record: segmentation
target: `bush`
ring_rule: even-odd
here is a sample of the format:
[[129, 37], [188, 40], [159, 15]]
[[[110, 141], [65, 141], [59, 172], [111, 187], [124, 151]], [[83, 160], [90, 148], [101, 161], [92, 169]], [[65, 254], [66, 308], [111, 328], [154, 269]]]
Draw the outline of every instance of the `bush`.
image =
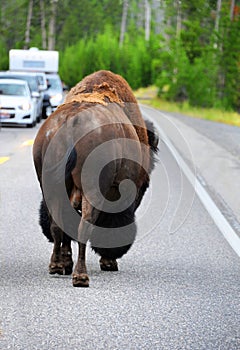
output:
[[152, 42], [146, 43], [143, 36], [138, 36], [130, 39], [129, 35], [126, 35], [124, 43], [120, 48], [118, 37], [113, 31], [111, 27], [108, 25], [105, 29], [104, 33], [97, 35], [95, 39], [90, 38], [86, 40], [82, 39], [76, 44], [68, 47], [61, 53], [60, 60], [60, 74], [64, 82], [69, 86], [73, 86], [85, 76], [101, 69], [110, 70], [121, 75], [126, 79], [133, 89], [143, 86], [149, 86], [152, 82], [152, 71], [151, 66], [152, 56], [151, 58]]
[[196, 58], [190, 62], [187, 52], [180, 41], [172, 44], [170, 50], [163, 50], [158, 60], [154, 62], [154, 70], [159, 72], [156, 83], [159, 88], [159, 95], [175, 102], [182, 102], [187, 99], [188, 99], [190, 105], [202, 107], [211, 107], [215, 106], [217, 98], [217, 78], [218, 74], [217, 69], [216, 54], [212, 49], [204, 51], [201, 57]]
[[9, 59], [8, 52], [3, 42], [0, 39], [0, 70], [7, 70], [9, 65]]
[[189, 70], [187, 80], [187, 87], [189, 102], [189, 104], [193, 106], [206, 107], [215, 107], [217, 103], [217, 84], [216, 86], [217, 78], [217, 66], [215, 60], [215, 55], [210, 53], [211, 54], [205, 54], [200, 58], [196, 58], [193, 64], [189, 65]]
[[180, 43], [173, 43], [171, 49], [164, 48], [163, 46], [159, 61], [155, 61], [154, 69], [159, 71], [156, 81], [156, 84], [159, 88], [159, 95], [164, 97], [168, 100], [179, 101], [183, 101], [188, 97], [187, 86], [188, 77], [189, 71], [189, 62], [186, 54]]

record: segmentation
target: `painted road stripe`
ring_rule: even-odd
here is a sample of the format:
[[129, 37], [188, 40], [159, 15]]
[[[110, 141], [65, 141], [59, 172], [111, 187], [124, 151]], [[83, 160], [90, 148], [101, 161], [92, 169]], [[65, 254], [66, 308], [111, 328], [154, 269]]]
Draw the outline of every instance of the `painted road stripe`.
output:
[[[210, 196], [205, 189], [201, 184], [185, 162], [173, 145], [167, 136], [161, 128], [148, 113], [144, 111], [143, 113], [147, 118], [153, 122], [157, 129], [162, 140], [166, 145], [175, 159], [181, 169], [192, 186], [194, 187], [195, 191], [199, 198], [218, 228], [237, 255], [240, 257], [240, 239], [229, 223], [218, 208]], [[158, 113], [164, 117], [169, 118], [165, 114], [159, 111], [152, 109], [155, 113]]]
[[[28, 139], [30, 140], [25, 140], [27, 141], [23, 142], [21, 146], [29, 146], [33, 145], [34, 141], [34, 139]], [[0, 164], [2, 164], [9, 160], [11, 158], [9, 157], [0, 157]]]
[[9, 160], [11, 158], [7, 157], [0, 157], [0, 164], [2, 164]]
[[29, 146], [33, 145], [34, 141], [34, 139], [29, 139], [31, 140], [27, 140], [21, 144], [23, 145], [21, 146]]

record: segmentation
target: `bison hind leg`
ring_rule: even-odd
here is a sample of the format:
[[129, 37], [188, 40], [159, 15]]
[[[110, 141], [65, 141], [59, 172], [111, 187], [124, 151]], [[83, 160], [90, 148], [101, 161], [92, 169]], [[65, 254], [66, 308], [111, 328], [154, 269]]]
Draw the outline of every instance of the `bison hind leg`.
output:
[[[72, 255], [71, 242], [71, 238], [67, 236], [64, 232], [53, 223], [44, 200], [42, 200], [40, 205], [39, 214], [39, 223], [42, 229], [44, 235], [47, 237], [50, 242], [54, 243], [55, 250], [57, 245], [59, 251], [57, 254], [53, 250], [53, 252], [49, 266], [49, 274], [70, 275], [72, 272], [73, 264]], [[56, 240], [56, 235], [57, 237], [57, 243]], [[55, 236], [55, 241], [53, 240]]]
[[99, 263], [100, 263], [100, 267], [102, 271], [118, 271], [118, 264], [116, 260], [117, 259], [109, 259], [101, 257]]
[[118, 259], [128, 252], [134, 241], [136, 236], [136, 224], [134, 221], [134, 207], [133, 205], [121, 213], [112, 213], [100, 212], [91, 235], [90, 240], [92, 249], [99, 255], [101, 256], [100, 261], [100, 268], [104, 271], [117, 271], [118, 267], [116, 259]]
[[125, 246], [113, 248], [101, 248], [92, 246], [92, 248], [95, 252], [101, 256], [99, 263], [100, 263], [100, 267], [102, 271], [118, 271], [118, 264], [116, 260], [117, 259], [122, 257], [130, 248], [132, 244], [130, 244]]
[[[117, 232], [114, 231], [114, 227], [110, 228], [106, 226], [106, 235], [101, 232], [99, 232], [97, 228], [93, 230], [93, 234], [90, 239], [92, 248], [97, 254], [101, 256], [100, 261], [100, 266], [101, 270], [106, 271], [118, 271], [118, 265], [116, 259], [120, 258], [125, 254], [126, 254], [131, 247], [135, 239], [136, 233], [136, 225], [133, 221], [129, 226], [118, 227]], [[116, 237], [113, 236], [116, 235]]]
[[64, 269], [64, 273], [65, 275], [69, 275], [72, 273], [73, 265], [72, 253], [71, 242], [71, 238], [67, 235], [64, 232], [63, 237], [63, 239], [61, 249], [61, 259], [63, 263]]

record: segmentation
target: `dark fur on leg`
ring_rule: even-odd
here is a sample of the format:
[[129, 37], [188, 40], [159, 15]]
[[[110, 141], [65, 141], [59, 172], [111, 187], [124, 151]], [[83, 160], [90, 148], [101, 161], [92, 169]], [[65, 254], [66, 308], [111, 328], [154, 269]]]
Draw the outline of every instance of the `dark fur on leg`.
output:
[[53, 238], [50, 229], [50, 220], [48, 210], [44, 200], [42, 199], [40, 206], [39, 213], [39, 223], [42, 229], [43, 234], [46, 236], [49, 241], [53, 243]]
[[131, 244], [120, 247], [110, 248], [108, 248], [92, 247], [93, 250], [103, 258], [106, 259], [114, 260], [120, 258], [125, 254], [127, 253], [130, 248], [131, 248], [132, 244]]
[[[133, 210], [134, 206], [120, 213], [109, 213], [101, 212], [98, 218], [90, 240], [92, 245], [92, 249], [103, 258], [108, 259], [114, 260], [122, 257], [129, 250], [135, 239], [136, 235], [136, 225], [134, 221], [134, 214]], [[114, 228], [118, 228], [117, 238]], [[107, 242], [108, 247], [105, 248], [103, 242]], [[122, 242], [127, 242], [128, 244], [121, 245]], [[103, 228], [107, 229], [103, 233]], [[101, 229], [97, 230], [99, 226]], [[118, 247], [118, 241], [120, 245]]]

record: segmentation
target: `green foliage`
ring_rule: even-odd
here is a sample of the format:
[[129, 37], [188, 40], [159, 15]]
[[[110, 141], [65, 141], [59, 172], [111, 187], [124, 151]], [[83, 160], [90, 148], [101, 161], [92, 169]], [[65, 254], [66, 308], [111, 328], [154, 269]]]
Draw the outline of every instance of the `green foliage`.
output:
[[[119, 46], [119, 40], [123, 6], [123, 1], [101, 0], [82, 0], [73, 2], [69, 0], [58, 0], [56, 14], [56, 48], [60, 53], [60, 74], [65, 83], [69, 86], [73, 86], [85, 76], [99, 69], [111, 70], [125, 77], [133, 89], [154, 84], [158, 86], [160, 96], [172, 101], [187, 101], [191, 106], [208, 107], [221, 107], [227, 109], [234, 109], [240, 111], [240, 57], [239, 53], [240, 41], [240, 16], [230, 20], [230, 2], [222, 1], [218, 24], [216, 26], [217, 11], [217, 0], [169, 0], [161, 1], [153, 0], [149, 1], [152, 7], [151, 37], [149, 41], [145, 41], [145, 0], [133, 0], [129, 1], [126, 30], [123, 46]], [[27, 19], [29, 0], [1, 0], [0, 7], [0, 69], [8, 69], [8, 51], [12, 48], [23, 48]], [[30, 46], [42, 48], [41, 15], [40, 1], [33, 1], [33, 12], [30, 35]], [[51, 13], [48, 0], [41, 0], [45, 8], [45, 29], [48, 34]], [[162, 5], [161, 13], [157, 12], [156, 7]], [[158, 28], [159, 35], [154, 32], [154, 28]]]
[[222, 104], [225, 109], [229, 109], [233, 108], [236, 110], [240, 111], [240, 49], [239, 51], [240, 43], [240, 39], [239, 35], [240, 29], [240, 19], [231, 21], [228, 17], [224, 17], [222, 23], [218, 39], [219, 39], [218, 45], [219, 49], [218, 56], [219, 54], [219, 65], [218, 88], [220, 97], [222, 101]]
[[8, 51], [7, 51], [4, 43], [0, 40], [0, 69], [3, 70], [7, 70], [8, 68]]
[[85, 64], [87, 63], [86, 58], [87, 58], [86, 53], [86, 44], [84, 39], [80, 40], [75, 46], [71, 46], [67, 47], [63, 53], [61, 53], [60, 58], [60, 75], [65, 83], [70, 86], [72, 86], [76, 84], [82, 78], [85, 73]]
[[[214, 107], [216, 103], [216, 83], [217, 75], [216, 66], [214, 60], [214, 56], [210, 57], [210, 54], [209, 57], [205, 56], [195, 59], [194, 64], [189, 65], [188, 77], [187, 82], [187, 90], [188, 94], [189, 104], [193, 106], [208, 107]], [[206, 61], [208, 63], [206, 66]]]
[[1, 40], [6, 48], [8, 50], [12, 48], [18, 48], [24, 45], [23, 40], [24, 42], [24, 35], [26, 27], [27, 12], [28, 2], [25, 0], [1, 0], [0, 5], [0, 36]]
[[[159, 88], [159, 95], [173, 101], [179, 101], [188, 100], [189, 104], [193, 106], [206, 107], [220, 107], [226, 109], [231, 109], [240, 110], [240, 53], [239, 49], [240, 45], [240, 20], [239, 16], [230, 21], [230, 3], [223, 3], [222, 9], [219, 15], [219, 27], [216, 33], [214, 30], [216, 17], [216, 1], [191, 1], [179, 2], [172, 0], [167, 0], [166, 21], [166, 26], [167, 40], [160, 47], [161, 50], [158, 58], [152, 61], [153, 74], [155, 78], [156, 83]], [[177, 22], [181, 29], [179, 37], [177, 37]]]
[[147, 44], [146, 43], [143, 36], [138, 36], [132, 39], [126, 34], [124, 45], [120, 47], [118, 35], [115, 34], [113, 28], [109, 25], [105, 27], [104, 33], [98, 34], [95, 38], [83, 39], [79, 40], [77, 44], [70, 46], [63, 51], [60, 62], [60, 73], [64, 81], [70, 86], [74, 85], [86, 75], [98, 70], [103, 69], [110, 70], [119, 74], [125, 77], [131, 86], [135, 89], [141, 86], [146, 86], [152, 83], [152, 77], [151, 62], [154, 51], [152, 47], [153, 43], [156, 44], [153, 40]]
[[154, 62], [154, 69], [159, 72], [154, 74], [157, 75], [156, 83], [159, 88], [159, 95], [164, 96], [167, 100], [171, 100], [180, 101], [186, 99], [186, 87], [188, 71], [189, 63], [186, 53], [179, 41], [172, 41], [169, 48], [167, 45], [163, 46], [161, 51], [160, 58]]

